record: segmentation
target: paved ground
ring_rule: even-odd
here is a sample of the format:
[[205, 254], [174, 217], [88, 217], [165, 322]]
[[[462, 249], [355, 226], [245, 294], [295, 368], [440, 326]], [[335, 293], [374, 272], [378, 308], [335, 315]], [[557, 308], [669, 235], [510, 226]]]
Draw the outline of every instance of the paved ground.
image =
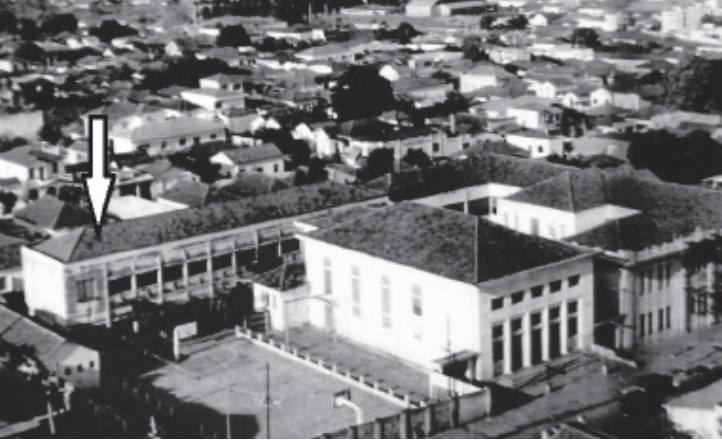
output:
[[[332, 393], [350, 387], [346, 383], [274, 353], [264, 348], [232, 337], [217, 340], [206, 340], [183, 348], [190, 355], [178, 365], [169, 364], [145, 374], [143, 378], [189, 405], [198, 405], [199, 411], [212, 412], [217, 418], [222, 418], [230, 406], [232, 437], [250, 437], [265, 438], [267, 426], [265, 404], [266, 363], [270, 364], [271, 437], [306, 438], [337, 430], [355, 423], [353, 411], [345, 408], [334, 409], [332, 403]], [[352, 400], [363, 408], [366, 420], [396, 414], [401, 408], [383, 399], [355, 387], [352, 391]]]
[[[289, 333], [289, 342], [301, 352], [336, 363], [344, 369], [350, 370], [355, 374], [363, 374], [368, 381], [378, 381], [383, 386], [393, 388], [402, 393], [410, 393], [412, 399], [422, 400], [428, 397], [428, 374], [420, 369], [398, 358], [392, 356], [355, 343], [343, 338], [334, 338], [328, 333], [310, 326], [305, 326], [292, 329]], [[285, 335], [281, 333], [273, 335], [283, 341]]]

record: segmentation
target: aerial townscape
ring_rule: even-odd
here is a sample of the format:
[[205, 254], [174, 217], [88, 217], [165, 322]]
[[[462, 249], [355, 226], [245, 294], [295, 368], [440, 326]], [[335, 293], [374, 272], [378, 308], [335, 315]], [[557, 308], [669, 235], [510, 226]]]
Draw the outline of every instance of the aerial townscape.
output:
[[722, 438], [722, 0], [0, 0], [0, 438]]

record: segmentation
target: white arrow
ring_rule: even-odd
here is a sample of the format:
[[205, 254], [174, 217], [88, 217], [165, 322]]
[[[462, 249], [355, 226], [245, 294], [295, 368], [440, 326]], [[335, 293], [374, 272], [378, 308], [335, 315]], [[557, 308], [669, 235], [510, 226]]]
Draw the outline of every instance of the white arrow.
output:
[[93, 215], [96, 235], [100, 238], [108, 203], [115, 183], [115, 174], [111, 174], [108, 169], [109, 153], [108, 130], [108, 119], [106, 115], [90, 115], [88, 120], [89, 126], [89, 151], [90, 173], [83, 175], [82, 179]]

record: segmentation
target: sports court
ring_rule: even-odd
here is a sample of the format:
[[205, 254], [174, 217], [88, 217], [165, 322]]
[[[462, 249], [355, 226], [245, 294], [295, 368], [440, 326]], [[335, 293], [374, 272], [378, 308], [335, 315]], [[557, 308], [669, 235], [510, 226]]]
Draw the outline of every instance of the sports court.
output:
[[168, 392], [186, 404], [196, 406], [204, 413], [215, 413], [221, 421], [230, 407], [231, 433], [234, 438], [243, 437], [266, 438], [267, 429], [265, 397], [266, 383], [266, 362], [270, 367], [270, 437], [308, 438], [339, 429], [355, 423], [354, 412], [349, 408], [333, 408], [333, 393], [350, 387], [352, 400], [364, 410], [364, 421], [399, 413], [401, 407], [382, 398], [326, 374], [284, 357], [247, 341], [228, 336], [220, 340], [184, 343], [181, 351], [188, 356], [178, 364], [167, 364], [144, 375], [143, 379], [160, 389]]

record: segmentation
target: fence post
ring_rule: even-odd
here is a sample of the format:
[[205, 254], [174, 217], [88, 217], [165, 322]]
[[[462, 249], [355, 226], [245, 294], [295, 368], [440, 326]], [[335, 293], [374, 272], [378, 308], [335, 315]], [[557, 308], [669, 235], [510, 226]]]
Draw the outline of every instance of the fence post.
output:
[[399, 437], [402, 439], [407, 439], [411, 437], [409, 434], [409, 416], [408, 409], [404, 409], [399, 415]]

